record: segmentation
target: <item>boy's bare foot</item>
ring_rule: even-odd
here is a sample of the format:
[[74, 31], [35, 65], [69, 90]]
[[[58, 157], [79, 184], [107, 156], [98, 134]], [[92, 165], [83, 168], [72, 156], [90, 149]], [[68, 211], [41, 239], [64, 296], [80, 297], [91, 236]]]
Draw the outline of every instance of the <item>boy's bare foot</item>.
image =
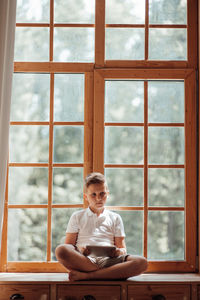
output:
[[73, 270], [69, 272], [69, 280], [72, 281], [83, 280], [87, 279], [87, 273], [81, 272], [74, 270]]

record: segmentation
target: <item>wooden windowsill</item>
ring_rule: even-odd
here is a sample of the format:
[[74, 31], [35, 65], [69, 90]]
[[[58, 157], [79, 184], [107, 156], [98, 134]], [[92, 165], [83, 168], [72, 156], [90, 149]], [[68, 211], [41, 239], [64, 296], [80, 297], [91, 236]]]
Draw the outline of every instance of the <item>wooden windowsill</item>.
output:
[[98, 281], [83, 281], [69, 282], [67, 273], [0, 273], [0, 284], [15, 284], [28, 283], [33, 284], [37, 283], [54, 284], [64, 284], [62, 283], [69, 284], [91, 284], [96, 282], [100, 283], [105, 282], [108, 284], [108, 282], [113, 284], [114, 283], [124, 282], [132, 284], [136, 283], [137, 284], [162, 284], [169, 283], [173, 284], [178, 283], [200, 283], [200, 274], [196, 273], [168, 274], [163, 274], [153, 273], [143, 274], [139, 276], [132, 277], [127, 280], [123, 281], [110, 280], [104, 281], [106, 280]]

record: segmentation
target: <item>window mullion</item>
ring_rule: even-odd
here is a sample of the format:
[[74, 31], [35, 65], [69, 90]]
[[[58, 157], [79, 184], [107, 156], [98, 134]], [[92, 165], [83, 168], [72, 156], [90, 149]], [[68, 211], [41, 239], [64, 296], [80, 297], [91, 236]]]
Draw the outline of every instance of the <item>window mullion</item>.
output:
[[148, 59], [148, 55], [149, 57], [148, 53], [149, 45], [149, 0], [146, 0], [145, 5], [146, 3], [145, 8], [145, 61], [149, 60]]
[[[93, 112], [93, 108], [94, 88], [94, 76], [93, 72], [88, 72], [86, 73], [85, 74], [85, 82], [84, 103], [84, 178], [88, 173], [92, 172], [93, 162]], [[86, 207], [87, 203], [84, 199], [84, 207]]]
[[[195, 270], [196, 246], [196, 230], [197, 226], [196, 217], [197, 206], [196, 199], [196, 147], [195, 145], [197, 136], [196, 135], [196, 93], [195, 95], [196, 87], [195, 89], [196, 81], [196, 75], [194, 71], [185, 79], [185, 207], [186, 211], [185, 222], [185, 253], [186, 251], [185, 257], [191, 269]], [[191, 228], [193, 228], [193, 234], [191, 234]]]
[[50, 42], [49, 46], [50, 44], [49, 51], [49, 60], [52, 61], [53, 61], [53, 44], [54, 28], [54, 0], [50, 0], [50, 39], [49, 44]]
[[147, 257], [147, 250], [148, 230], [148, 83], [146, 80], [144, 83], [144, 245], [143, 252], [145, 257]]
[[102, 67], [104, 66], [105, 54], [105, 0], [96, 0], [96, 4], [95, 23], [95, 65], [98, 67]]
[[53, 172], [53, 117], [54, 97], [54, 74], [51, 74], [50, 79], [50, 111], [49, 130], [49, 157], [48, 184], [48, 210], [47, 229], [47, 261], [51, 261], [51, 250], [52, 238], [51, 240], [52, 234], [52, 192]]
[[105, 84], [104, 79], [98, 71], [94, 71], [94, 124], [93, 139], [94, 143], [93, 158], [93, 170], [99, 172], [104, 173], [104, 98]]
[[196, 68], [197, 64], [197, 48], [198, 50], [197, 41], [197, 26], [196, 26], [198, 18], [197, 15], [198, 11], [197, 6], [197, 1], [190, 1], [188, 0], [187, 3], [187, 49], [188, 63], [188, 67]]

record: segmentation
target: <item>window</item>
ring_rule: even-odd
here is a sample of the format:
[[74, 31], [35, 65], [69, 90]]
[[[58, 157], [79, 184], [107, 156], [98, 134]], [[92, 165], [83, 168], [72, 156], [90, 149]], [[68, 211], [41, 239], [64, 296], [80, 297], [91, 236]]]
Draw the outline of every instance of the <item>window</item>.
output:
[[[193, 166], [194, 175], [190, 173], [187, 163], [192, 164], [190, 157], [195, 157], [195, 133], [193, 142], [191, 132], [195, 132], [195, 120], [187, 107], [195, 106], [195, 98], [190, 93], [195, 90], [195, 73], [190, 70], [154, 70], [149, 73], [144, 70], [116, 70], [95, 70], [95, 82], [97, 90], [105, 91], [104, 94], [96, 93], [94, 111], [99, 111], [95, 114], [94, 127], [94, 168], [105, 172], [111, 191], [111, 195], [107, 203], [110, 207], [118, 210], [125, 222], [125, 228], [128, 228], [127, 244], [129, 252], [134, 248], [136, 253], [147, 257], [150, 262], [149, 270], [158, 270], [173, 271], [176, 260], [176, 270], [191, 270], [194, 265], [192, 257], [195, 253], [195, 244], [192, 233], [188, 234], [186, 225], [194, 222], [190, 218], [195, 207], [195, 202], [191, 205], [192, 195], [194, 191], [191, 182], [195, 177], [195, 161]], [[98, 156], [102, 156], [102, 160], [99, 164]], [[99, 120], [104, 119], [104, 123]], [[186, 248], [186, 244], [191, 246]], [[191, 99], [194, 99], [193, 105]]]
[[56, 245], [62, 242], [68, 220], [72, 212], [87, 206], [82, 199], [82, 188], [84, 176], [93, 170], [105, 173], [109, 186], [110, 194], [107, 204], [110, 209], [117, 210], [124, 220], [128, 252], [146, 256], [150, 262], [149, 271], [195, 271], [196, 247], [196, 141], [196, 77], [195, 70], [197, 65], [196, 40], [196, 1], [136, 0], [132, 1], [108, 0], [78, 0], [68, 1], [56, 0], [30, 1], [18, 0], [15, 51], [15, 70], [13, 84], [10, 135], [10, 147], [3, 236], [3, 244], [1, 256], [1, 271], [62, 271], [63, 269], [56, 261], [54, 252]]

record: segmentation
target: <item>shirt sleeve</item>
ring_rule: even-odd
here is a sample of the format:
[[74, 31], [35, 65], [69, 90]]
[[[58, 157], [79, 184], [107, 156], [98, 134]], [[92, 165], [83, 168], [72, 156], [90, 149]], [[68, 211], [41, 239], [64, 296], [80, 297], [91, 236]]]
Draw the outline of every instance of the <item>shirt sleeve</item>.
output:
[[115, 225], [114, 236], [117, 237], [125, 237], [125, 234], [123, 222], [121, 216], [117, 214], [116, 220], [115, 221]]
[[71, 214], [73, 215], [71, 216], [67, 226], [66, 233], [77, 233], [79, 230], [79, 228], [77, 220], [78, 219], [76, 215], [76, 213], [73, 213], [75, 214]]

